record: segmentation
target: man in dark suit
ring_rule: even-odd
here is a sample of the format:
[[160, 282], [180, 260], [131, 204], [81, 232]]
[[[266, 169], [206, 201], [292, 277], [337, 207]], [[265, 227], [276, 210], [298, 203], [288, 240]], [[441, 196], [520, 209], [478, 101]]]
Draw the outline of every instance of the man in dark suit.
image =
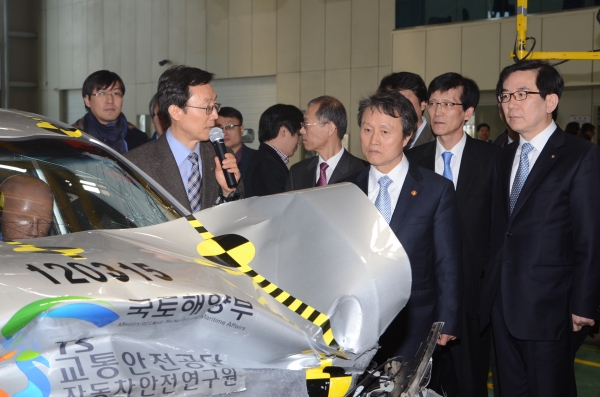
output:
[[493, 142], [489, 139], [490, 133], [490, 126], [486, 123], [481, 123], [477, 125], [476, 130], [476, 134], [475, 134], [477, 139], [486, 142], [492, 143]]
[[421, 76], [410, 72], [397, 72], [384, 77], [380, 83], [378, 91], [393, 90], [397, 91], [408, 99], [413, 106], [418, 117], [416, 130], [411, 137], [408, 143], [405, 147], [405, 151], [417, 146], [427, 143], [435, 139], [430, 126], [423, 114], [428, 100], [427, 87]]
[[600, 199], [600, 148], [562, 131], [552, 120], [552, 113], [557, 106], [563, 89], [563, 79], [555, 68], [542, 61], [522, 61], [506, 67], [501, 73], [496, 91], [509, 126], [521, 136], [518, 140], [497, 153], [494, 164], [491, 259], [482, 273], [480, 317], [483, 327], [491, 320], [497, 357], [500, 396], [569, 396], [574, 394], [574, 355], [588, 332], [600, 303], [600, 210], [596, 207]]
[[506, 128], [492, 143], [497, 146], [504, 147], [515, 141], [519, 139], [519, 134], [512, 130], [506, 122], [502, 108], [499, 103], [499, 113], [500, 117], [506, 125]]
[[477, 314], [479, 305], [479, 284], [480, 274], [489, 257], [493, 157], [499, 147], [480, 140], [473, 139], [464, 132], [464, 125], [473, 115], [480, 97], [479, 88], [475, 82], [456, 73], [446, 73], [437, 77], [430, 83], [428, 109], [431, 124], [436, 140], [409, 150], [406, 154], [409, 160], [453, 181], [456, 191], [460, 219], [462, 227], [463, 249], [462, 275], [464, 288], [461, 338], [451, 343], [439, 353], [439, 361], [435, 364], [434, 377], [430, 385], [436, 392], [452, 397], [487, 396], [487, 384], [491, 345], [491, 331], [480, 334]]
[[257, 150], [246, 146], [242, 141], [242, 137], [244, 132], [243, 117], [241, 113], [236, 109], [232, 107], [224, 107], [219, 110], [216, 126], [222, 129], [224, 133], [224, 142], [227, 147], [232, 150], [236, 158], [237, 164], [241, 174], [242, 180], [247, 185], [246, 172], [251, 159], [253, 157]]
[[218, 199], [224, 201], [237, 199], [244, 191], [241, 183], [238, 191], [228, 187], [223, 173], [223, 169], [235, 175], [236, 180], [240, 181], [240, 174], [234, 155], [228, 152], [221, 164], [209, 139], [209, 130], [214, 127], [220, 105], [216, 102], [216, 95], [210, 83], [214, 75], [198, 68], [183, 66], [174, 66], [165, 71], [159, 79], [157, 95], [161, 114], [170, 127], [161, 137], [127, 153], [126, 157], [162, 186], [189, 210], [193, 212], [212, 207]]
[[259, 137], [260, 145], [258, 150], [249, 163], [247, 173], [246, 197], [270, 195], [284, 192], [289, 172], [287, 165], [289, 158], [294, 154], [298, 147], [299, 132], [303, 122], [303, 116], [301, 111], [293, 105], [278, 104], [270, 107], [261, 115], [259, 122]]
[[366, 162], [355, 157], [345, 150], [342, 145], [342, 140], [346, 132], [347, 124], [347, 116], [345, 108], [341, 102], [332, 96], [321, 96], [310, 101], [307, 106], [302, 127], [300, 131], [303, 144], [307, 151], [316, 151], [318, 156], [303, 160], [291, 167], [286, 186], [286, 191], [303, 189], [337, 183], [343, 179], [360, 171], [366, 167]]
[[425, 340], [433, 322], [441, 321], [445, 324], [437, 344], [444, 345], [459, 335], [462, 298], [461, 281], [462, 246], [459, 219], [454, 188], [451, 182], [429, 170], [419, 167], [416, 162], [409, 162], [403, 154], [403, 150], [416, 128], [417, 116], [410, 101], [396, 91], [379, 91], [378, 93], [360, 102], [358, 116], [362, 152], [371, 166], [349, 179], [365, 192], [382, 214], [398, 238], [407, 254], [411, 264], [412, 276], [411, 296], [406, 306], [392, 322], [380, 339], [381, 348], [374, 359], [379, 362], [391, 357], [399, 355], [409, 359], [415, 355], [421, 343]]

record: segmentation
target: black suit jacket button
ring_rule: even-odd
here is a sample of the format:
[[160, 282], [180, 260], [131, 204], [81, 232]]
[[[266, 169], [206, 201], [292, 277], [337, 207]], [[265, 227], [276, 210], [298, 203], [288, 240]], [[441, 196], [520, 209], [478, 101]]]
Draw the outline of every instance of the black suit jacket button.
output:
[[484, 278], [485, 272], [482, 270], [480, 274], [480, 278]]

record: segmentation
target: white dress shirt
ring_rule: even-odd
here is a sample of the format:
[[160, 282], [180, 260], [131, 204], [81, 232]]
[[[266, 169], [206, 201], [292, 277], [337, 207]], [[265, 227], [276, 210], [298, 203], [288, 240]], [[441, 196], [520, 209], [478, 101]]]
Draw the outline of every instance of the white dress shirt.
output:
[[453, 181], [456, 190], [459, 174], [460, 166], [462, 158], [467, 139], [466, 134], [463, 134], [461, 139], [454, 147], [447, 151], [441, 144], [437, 138], [436, 141], [435, 168], [435, 172], [440, 175], [443, 175], [444, 167], [444, 161], [441, 153], [448, 151], [454, 155], [451, 157], [450, 164], [452, 173]]
[[[529, 163], [529, 170], [530, 172], [550, 137], [553, 134], [557, 127], [554, 121], [552, 121], [549, 126], [536, 136], [529, 142], [534, 148], [528, 155]], [[519, 146], [516, 152], [512, 167], [510, 181], [510, 187], [509, 196], [512, 191], [513, 184], [519, 166], [522, 149], [523, 144], [527, 142], [521, 135], [519, 139]]]
[[316, 177], [315, 181], [318, 182], [320, 175], [320, 165], [324, 162], [328, 164], [328, 167], [325, 172], [326, 174], [327, 183], [329, 183], [330, 178], [341, 158], [343, 154], [345, 149], [342, 147], [340, 151], [335, 155], [325, 162], [320, 155], [317, 157], [319, 158], [316, 171]]
[[[407, 158], [403, 155], [400, 163], [390, 171], [387, 175], [392, 181], [392, 183], [388, 186], [388, 190], [391, 201], [391, 213], [393, 214], [401, 192], [402, 187], [408, 172], [409, 164]], [[369, 171], [368, 190], [368, 197], [374, 205], [380, 190], [380, 186], [377, 181], [383, 176], [386, 175], [380, 172], [371, 166]]]
[[415, 135], [414, 139], [411, 139], [411, 142], [409, 147], [407, 148], [409, 149], [413, 148], [416, 142], [419, 138], [422, 132], [426, 126], [427, 125], [427, 121], [425, 117], [423, 115], [422, 117], [422, 123], [421, 125], [415, 133]]

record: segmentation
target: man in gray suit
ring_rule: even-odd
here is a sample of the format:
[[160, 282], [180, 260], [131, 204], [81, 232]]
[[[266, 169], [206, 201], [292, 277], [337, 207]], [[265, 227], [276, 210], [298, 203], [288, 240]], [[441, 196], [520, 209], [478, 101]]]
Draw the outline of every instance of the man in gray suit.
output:
[[342, 146], [342, 140], [347, 128], [347, 115], [343, 104], [335, 98], [330, 96], [322, 96], [309, 101], [300, 132], [303, 144], [306, 150], [318, 152], [318, 156], [303, 160], [291, 167], [286, 186], [286, 191], [304, 189], [336, 183], [364, 169], [369, 164], [348, 153]]
[[412, 148], [434, 140], [435, 136], [432, 132], [431, 128], [423, 114], [428, 100], [428, 94], [427, 87], [421, 77], [415, 73], [405, 72], [397, 72], [389, 75], [383, 78], [377, 91], [384, 91], [393, 90], [397, 91], [409, 100], [412, 104], [418, 116], [417, 130], [413, 135], [404, 150], [406, 151]]
[[179, 202], [192, 212], [211, 207], [217, 202], [237, 200], [243, 192], [241, 183], [238, 187], [239, 191], [229, 188], [226, 183], [223, 170], [233, 173], [237, 181], [241, 179], [235, 156], [228, 152], [222, 164], [216, 156], [215, 151], [209, 139], [209, 130], [215, 126], [220, 104], [216, 103], [216, 95], [210, 83], [214, 75], [201, 69], [181, 65], [172, 67], [165, 71], [159, 79], [157, 95], [160, 111], [169, 127], [161, 137], [127, 153], [126, 157], [145, 172], [176, 198]]

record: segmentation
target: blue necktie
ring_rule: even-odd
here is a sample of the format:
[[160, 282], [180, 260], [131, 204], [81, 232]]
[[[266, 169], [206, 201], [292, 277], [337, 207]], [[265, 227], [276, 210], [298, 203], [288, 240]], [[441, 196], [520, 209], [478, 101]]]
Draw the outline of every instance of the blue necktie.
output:
[[451, 181], [453, 181], [452, 168], [451, 170], [450, 162], [453, 155], [451, 152], [446, 151], [442, 153], [442, 156], [444, 161], [444, 165], [443, 176]]
[[513, 184], [510, 196], [510, 213], [512, 214], [514, 208], [520, 193], [528, 176], [529, 172], [529, 161], [528, 154], [535, 148], [529, 143], [524, 143], [522, 146], [519, 165], [517, 171]]
[[187, 158], [192, 164], [191, 172], [188, 178], [187, 193], [191, 208], [193, 213], [197, 212], [201, 210], [201, 199], [200, 195], [201, 183], [201, 176], [199, 171], [199, 167], [198, 154], [192, 151]]
[[375, 205], [385, 219], [388, 224], [390, 223], [391, 219], [391, 199], [388, 190], [388, 188], [392, 181], [386, 174], [377, 181], [380, 186], [380, 190], [375, 202]]

